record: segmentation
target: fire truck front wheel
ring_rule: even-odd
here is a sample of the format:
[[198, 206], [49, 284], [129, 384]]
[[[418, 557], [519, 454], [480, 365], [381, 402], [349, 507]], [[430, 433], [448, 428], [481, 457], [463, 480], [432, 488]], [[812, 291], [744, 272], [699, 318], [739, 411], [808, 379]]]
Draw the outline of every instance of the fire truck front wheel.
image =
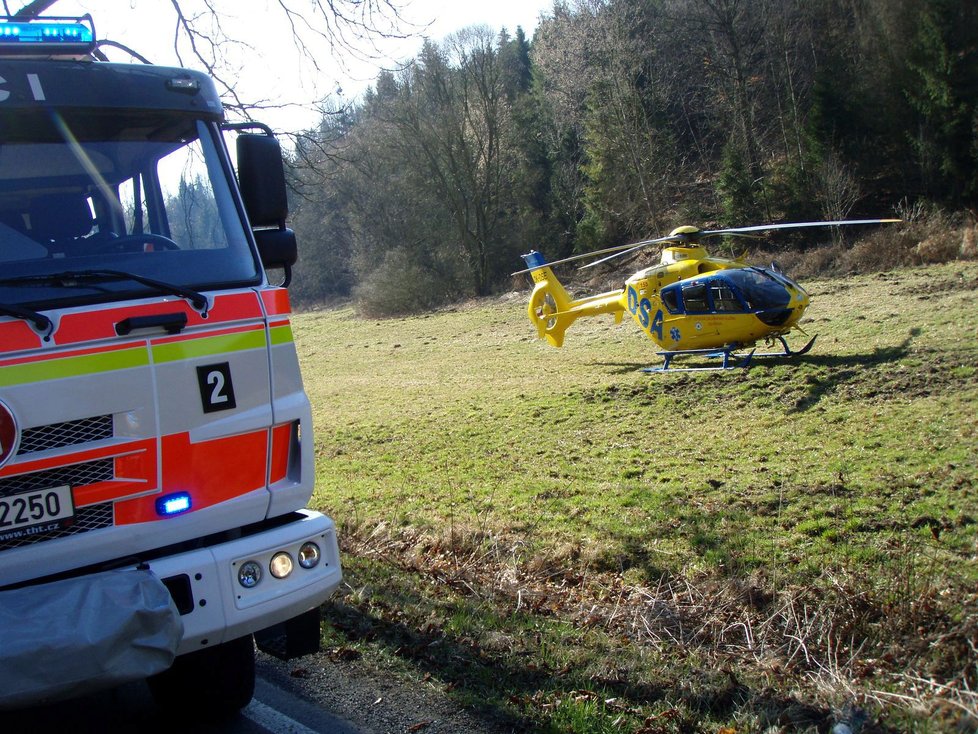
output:
[[150, 678], [148, 682], [156, 704], [164, 711], [184, 710], [200, 713], [206, 712], [208, 718], [218, 720], [232, 716], [249, 703], [254, 693], [255, 679], [255, 657], [253, 637], [249, 635], [214, 647], [197, 651], [178, 657], [169, 669]]

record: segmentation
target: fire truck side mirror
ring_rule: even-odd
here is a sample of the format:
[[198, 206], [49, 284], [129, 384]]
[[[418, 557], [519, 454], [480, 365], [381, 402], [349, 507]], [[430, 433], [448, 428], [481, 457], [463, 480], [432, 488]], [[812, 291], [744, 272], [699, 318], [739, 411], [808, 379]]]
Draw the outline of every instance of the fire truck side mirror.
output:
[[281, 148], [276, 138], [270, 135], [241, 132], [237, 137], [236, 145], [239, 186], [247, 214], [254, 229], [274, 227], [284, 228], [288, 212], [288, 202]]
[[293, 230], [288, 228], [277, 229], [255, 229], [254, 234], [263, 266], [267, 269], [283, 268], [285, 272], [285, 279], [282, 285], [287, 287], [291, 279], [291, 267], [297, 260], [297, 243]]
[[262, 263], [266, 269], [282, 268], [286, 272], [283, 285], [287, 286], [291, 278], [291, 266], [297, 261], [297, 245], [294, 232], [285, 226], [288, 210], [288, 202], [281, 148], [276, 138], [268, 133], [261, 134], [240, 132], [236, 140], [238, 179], [243, 202], [252, 227]]

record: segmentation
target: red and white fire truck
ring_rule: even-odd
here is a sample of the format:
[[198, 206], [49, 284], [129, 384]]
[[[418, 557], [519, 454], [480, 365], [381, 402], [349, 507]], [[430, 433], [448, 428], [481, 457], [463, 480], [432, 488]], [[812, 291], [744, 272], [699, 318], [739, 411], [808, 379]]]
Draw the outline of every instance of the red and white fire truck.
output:
[[[310, 404], [302, 386], [285, 287], [297, 253], [294, 235], [286, 226], [287, 204], [281, 150], [267, 127], [224, 124], [223, 107], [208, 76], [183, 69], [96, 61], [94, 26], [88, 16], [76, 19], [0, 19], [0, 708], [15, 708], [146, 677], [158, 697], [181, 696], [181, 703], [232, 712], [250, 701], [254, 684], [254, 644], [285, 657], [318, 649], [320, 606], [340, 583], [341, 571], [333, 522], [308, 508], [314, 475]], [[235, 137], [234, 166], [224, 136]], [[269, 274], [284, 274], [281, 285], [270, 285]]]

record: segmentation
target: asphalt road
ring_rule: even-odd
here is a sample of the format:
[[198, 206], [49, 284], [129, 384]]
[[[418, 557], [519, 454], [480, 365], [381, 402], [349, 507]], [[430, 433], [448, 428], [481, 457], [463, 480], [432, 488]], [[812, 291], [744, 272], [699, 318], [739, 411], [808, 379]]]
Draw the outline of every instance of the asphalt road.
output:
[[0, 712], [0, 732], [7, 734], [62, 734], [67, 731], [73, 734], [110, 734], [114, 732], [141, 734], [264, 734], [365, 734], [362, 730], [316, 705], [259, 677], [253, 701], [234, 719], [218, 724], [204, 725], [195, 720], [194, 712], [180, 712], [179, 702], [173, 702], [173, 708], [164, 712], [155, 705], [146, 685], [140, 681], [66, 702], [12, 712]]

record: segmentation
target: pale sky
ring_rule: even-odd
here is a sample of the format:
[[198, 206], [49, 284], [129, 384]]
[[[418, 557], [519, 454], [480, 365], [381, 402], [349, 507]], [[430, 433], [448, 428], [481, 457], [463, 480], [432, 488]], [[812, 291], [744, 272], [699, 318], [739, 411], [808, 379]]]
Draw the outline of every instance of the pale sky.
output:
[[[318, 72], [308, 59], [301, 58], [292, 42], [293, 34], [276, 0], [216, 0], [217, 7], [226, 9], [226, 33], [246, 42], [253, 50], [241, 53], [239, 91], [243, 98], [265, 98], [292, 105], [288, 110], [267, 110], [255, 116], [280, 131], [313, 127], [320, 120], [314, 104], [341, 88], [343, 101], [355, 99], [376, 77], [381, 68], [395, 66], [397, 62], [412, 58], [420, 49], [422, 35], [438, 41], [453, 32], [472, 25], [487, 25], [497, 30], [505, 26], [512, 34], [518, 25], [531, 38], [541, 13], [551, 13], [554, 0], [402, 0], [402, 14], [414, 27], [417, 37], [383, 46], [384, 57], [368, 62], [344, 56], [345, 65], [333, 59], [325, 46], [317, 50]], [[173, 49], [173, 33], [176, 17], [169, 0], [60, 0], [48, 11], [47, 15], [72, 15], [88, 12], [93, 16], [97, 37], [122, 42], [155, 63], [176, 65], [177, 61]], [[185, 13], [190, 14], [199, 0], [181, 0]], [[108, 48], [109, 59], [126, 61], [121, 53]], [[303, 9], [308, 3], [298, 0], [292, 6]], [[189, 55], [183, 58], [190, 65]]]

